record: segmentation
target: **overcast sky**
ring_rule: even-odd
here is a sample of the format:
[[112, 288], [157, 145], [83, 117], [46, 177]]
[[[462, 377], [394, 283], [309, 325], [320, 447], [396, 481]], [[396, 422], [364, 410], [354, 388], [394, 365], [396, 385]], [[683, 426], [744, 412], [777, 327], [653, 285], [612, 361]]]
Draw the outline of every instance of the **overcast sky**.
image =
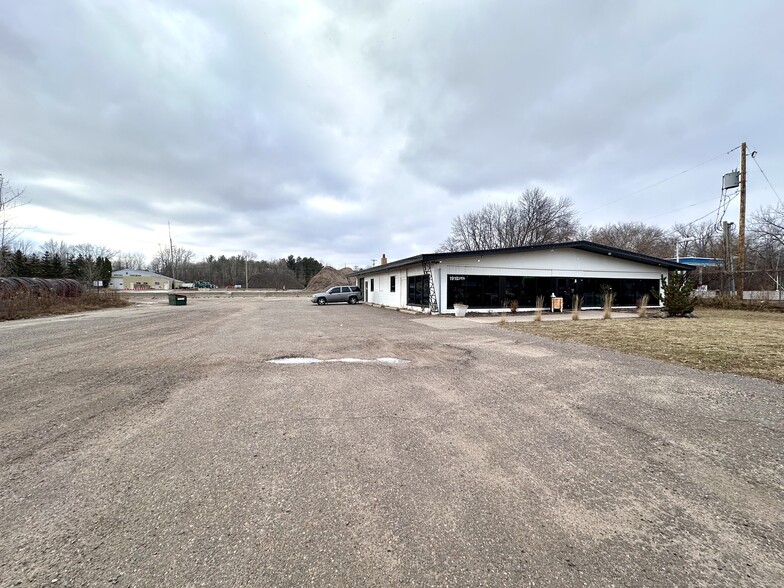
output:
[[[255, 251], [263, 260], [305, 254], [335, 265], [366, 265], [385, 252], [390, 260], [433, 250], [448, 236], [451, 218], [489, 202], [515, 198], [528, 186], [572, 198], [586, 225], [635, 220], [665, 226], [693, 220], [719, 206], [721, 176], [739, 165], [739, 152], [724, 154], [747, 140], [778, 193], [784, 197], [784, 40], [784, 4], [779, 0], [509, 1], [235, 0], [3, 0], [0, 24], [0, 172], [30, 200], [14, 220], [30, 227], [22, 237], [40, 243], [52, 237], [72, 244], [90, 242], [151, 257], [167, 239], [168, 220], [175, 244], [193, 250], [197, 257]], [[776, 203], [776, 196], [750, 159], [748, 209]], [[713, 158], [709, 163], [632, 196], [627, 195]], [[737, 221], [737, 206], [727, 216]]]

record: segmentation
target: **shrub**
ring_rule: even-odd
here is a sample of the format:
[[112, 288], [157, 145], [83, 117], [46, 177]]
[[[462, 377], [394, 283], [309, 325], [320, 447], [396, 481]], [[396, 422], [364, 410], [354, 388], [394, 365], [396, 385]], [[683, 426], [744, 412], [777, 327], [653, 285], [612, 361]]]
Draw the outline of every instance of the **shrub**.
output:
[[640, 318], [647, 318], [647, 307], [649, 303], [649, 295], [646, 294], [637, 300], [637, 313]]
[[536, 308], [534, 314], [534, 321], [541, 321], [542, 317], [542, 313], [544, 306], [544, 296], [537, 296], [536, 301]]
[[571, 316], [572, 320], [579, 320], [580, 316], [580, 312], [581, 298], [579, 295], [574, 295], [573, 300]]
[[509, 304], [511, 314], [512, 313], [516, 313], [518, 309], [519, 305], [519, 303], [517, 299], [512, 299]]
[[610, 319], [612, 312], [612, 307], [615, 297], [615, 293], [609, 290], [604, 292], [603, 299], [603, 319]]
[[670, 316], [683, 316], [693, 312], [696, 303], [696, 299], [693, 294], [694, 286], [692, 280], [688, 279], [684, 273], [676, 272], [671, 272], [668, 279], [662, 277], [662, 285], [664, 310]]

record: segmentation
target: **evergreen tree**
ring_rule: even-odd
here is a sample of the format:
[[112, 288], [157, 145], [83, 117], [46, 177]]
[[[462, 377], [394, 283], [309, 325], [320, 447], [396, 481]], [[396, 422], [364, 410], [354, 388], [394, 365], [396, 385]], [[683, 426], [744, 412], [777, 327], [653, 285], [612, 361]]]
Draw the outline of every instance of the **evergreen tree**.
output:
[[40, 277], [45, 278], [52, 278], [52, 272], [51, 261], [52, 257], [51, 253], [47, 249], [44, 253], [40, 260], [40, 270], [39, 268]]
[[[693, 294], [694, 286], [693, 281], [687, 277], [686, 272], [671, 272], [668, 279], [662, 278], [663, 303], [668, 316], [683, 316], [693, 312], [696, 303], [696, 299]], [[654, 295], [658, 298], [658, 293]]]
[[104, 258], [101, 268], [101, 273], [100, 278], [103, 282], [103, 286], [106, 287], [108, 286], [112, 276], [112, 261], [108, 258]]
[[42, 270], [41, 261], [37, 254], [33, 254], [28, 258], [27, 277], [42, 277]]
[[81, 253], [76, 257], [71, 257], [69, 260], [67, 265], [68, 267], [67, 273], [69, 278], [79, 280], [81, 280], [82, 276], [82, 268], [84, 265], [84, 258]]
[[17, 277], [24, 277], [29, 275], [29, 270], [27, 257], [23, 254], [21, 250], [17, 250], [14, 255], [12, 261], [12, 273], [8, 274]]
[[9, 248], [5, 246], [0, 247], [0, 268], [3, 268], [3, 273], [9, 275], [13, 275], [12, 272], [14, 271], [12, 267], [13, 259], [13, 254]]
[[52, 278], [63, 278], [65, 270], [60, 256], [56, 254], [52, 256], [50, 267], [50, 273]]

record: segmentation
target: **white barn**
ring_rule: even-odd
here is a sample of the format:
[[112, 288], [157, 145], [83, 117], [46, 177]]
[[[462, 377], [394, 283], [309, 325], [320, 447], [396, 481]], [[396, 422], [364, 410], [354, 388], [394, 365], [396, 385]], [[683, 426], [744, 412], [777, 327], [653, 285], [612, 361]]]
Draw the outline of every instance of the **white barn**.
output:
[[[352, 273], [367, 303], [441, 314], [453, 314], [455, 303], [467, 304], [472, 311], [501, 311], [516, 299], [519, 310], [533, 310], [538, 296], [543, 296], [547, 307], [552, 296], [562, 298], [565, 309], [571, 308], [575, 296], [579, 296], [584, 309], [602, 307], [604, 291], [611, 290], [615, 295], [614, 307], [634, 307], [641, 296], [660, 290], [661, 278], [676, 270], [691, 271], [693, 266], [584, 241], [490, 250], [423, 254], [387, 263], [382, 256], [382, 264]], [[653, 298], [650, 304], [658, 304]]]

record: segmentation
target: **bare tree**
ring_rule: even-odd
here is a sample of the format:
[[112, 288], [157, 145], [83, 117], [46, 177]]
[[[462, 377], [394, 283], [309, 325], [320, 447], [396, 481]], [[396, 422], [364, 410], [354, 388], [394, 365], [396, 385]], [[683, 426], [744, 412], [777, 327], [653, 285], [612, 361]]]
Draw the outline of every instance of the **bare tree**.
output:
[[0, 173], [0, 276], [5, 275], [7, 259], [15, 241], [24, 230], [14, 224], [14, 213], [15, 209], [28, 203], [23, 199], [24, 189], [16, 189], [11, 187], [8, 181]]
[[784, 249], [784, 204], [780, 203], [776, 206], [765, 206], [761, 208], [753, 214], [751, 220], [750, 233], [755, 237], [772, 241]]
[[144, 269], [145, 265], [145, 257], [142, 253], [134, 252], [124, 253], [126, 252], [118, 252], [113, 259], [116, 268], [139, 270]]
[[597, 227], [589, 227], [583, 231], [582, 236], [586, 239], [596, 243], [658, 257], [669, 257], [673, 255], [674, 240], [665, 230], [660, 227], [637, 222], [622, 222], [620, 223], [611, 223]]
[[784, 282], [782, 278], [784, 273], [784, 204], [780, 203], [776, 206], [764, 206], [752, 214], [749, 233], [752, 265], [761, 273], [760, 287], [766, 289], [773, 286], [779, 291], [784, 290]]
[[66, 262], [72, 253], [74, 248], [63, 241], [58, 241], [54, 239], [50, 238], [41, 245], [40, 250], [42, 254], [48, 252], [53, 256], [59, 257], [62, 262]]
[[715, 222], [709, 221], [705, 221], [701, 223], [681, 224], [675, 224], [672, 229], [673, 239], [683, 241], [681, 255], [702, 257], [723, 258], [725, 257], [723, 238], [721, 231], [717, 226]]
[[568, 241], [575, 238], [579, 225], [571, 200], [565, 197], [556, 198], [548, 196], [541, 188], [528, 189], [514, 202], [488, 204], [478, 211], [466, 213], [453, 219], [450, 235], [439, 247], [439, 251], [481, 250], [532, 245]]
[[193, 251], [171, 245], [170, 247], [163, 246], [159, 246], [159, 252], [153, 259], [150, 264], [151, 271], [172, 277], [181, 276], [178, 280], [186, 277], [186, 271], [190, 265], [194, 256]]

